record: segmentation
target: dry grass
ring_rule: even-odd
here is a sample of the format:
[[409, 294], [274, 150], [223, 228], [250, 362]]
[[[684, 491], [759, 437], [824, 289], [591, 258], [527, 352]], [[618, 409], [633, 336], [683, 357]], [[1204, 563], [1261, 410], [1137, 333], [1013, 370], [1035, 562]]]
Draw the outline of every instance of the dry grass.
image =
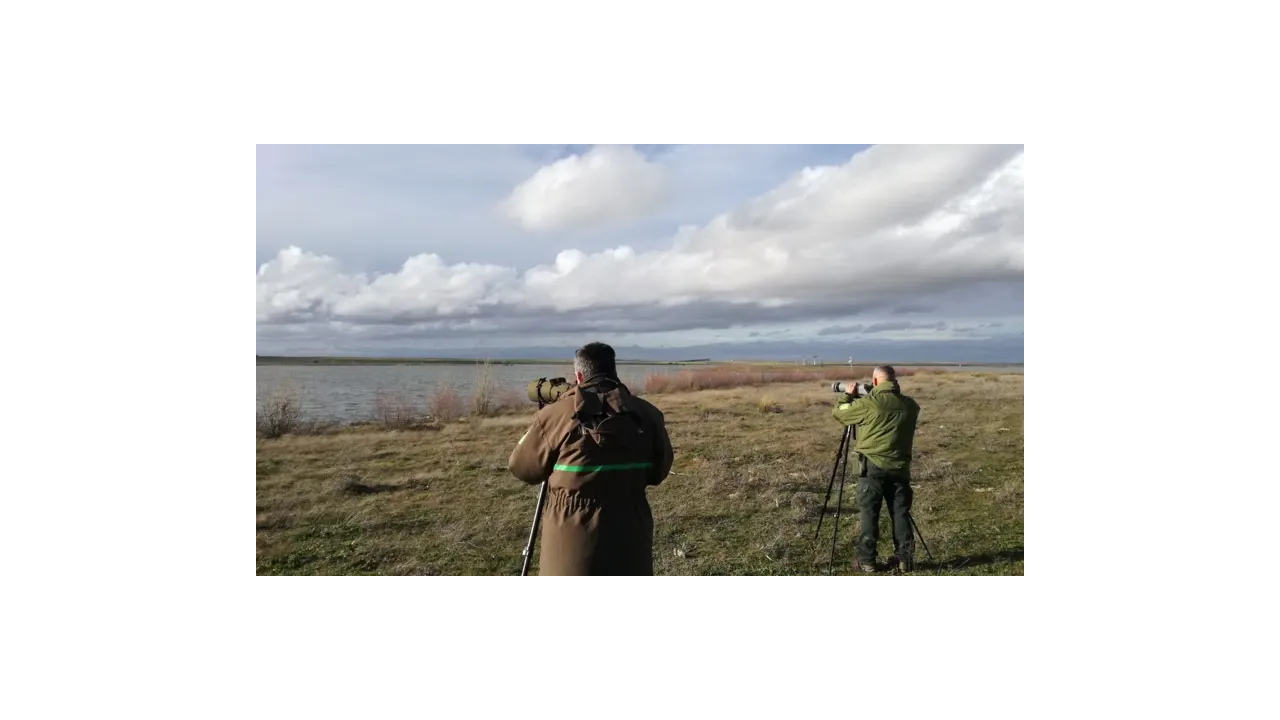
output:
[[338, 433], [344, 431], [345, 426], [337, 421], [329, 419], [324, 420], [304, 420], [300, 422], [291, 430], [289, 434], [296, 435], [321, 435]]
[[772, 396], [764, 395], [759, 400], [757, 406], [761, 413], [779, 413], [783, 412], [782, 406], [773, 399]]
[[[722, 365], [663, 374], [651, 374], [644, 379], [645, 391], [655, 394], [725, 388], [753, 387], [771, 384], [842, 380], [846, 381], [869, 380], [873, 369], [869, 366], [822, 366], [818, 367], [756, 366], [747, 365], [729, 366]], [[946, 371], [930, 368], [899, 368], [896, 373], [903, 378], [921, 374], [946, 373]]]
[[[451, 423], [430, 434], [393, 432], [375, 425], [310, 436], [292, 435], [257, 443], [258, 574], [517, 574], [537, 491], [512, 478], [505, 462], [535, 409], [528, 403], [516, 414]], [[651, 398], [665, 413], [677, 458], [670, 479], [648, 492], [655, 520], [655, 569], [658, 574], [825, 574], [832, 522], [828, 515], [818, 544], [812, 542], [840, 436], [840, 426], [829, 415], [835, 399], [823, 377], [800, 383], [770, 385], [767, 396], [752, 388], [723, 388], [666, 394]], [[994, 373], [991, 378], [946, 372], [916, 375], [903, 388], [923, 406], [912, 478], [917, 493], [913, 514], [937, 562], [919, 569], [924, 574], [1023, 574], [1023, 375]], [[836, 573], [847, 571], [857, 524], [852, 477], [845, 487]], [[883, 519], [881, 554], [891, 553], [887, 519]]]

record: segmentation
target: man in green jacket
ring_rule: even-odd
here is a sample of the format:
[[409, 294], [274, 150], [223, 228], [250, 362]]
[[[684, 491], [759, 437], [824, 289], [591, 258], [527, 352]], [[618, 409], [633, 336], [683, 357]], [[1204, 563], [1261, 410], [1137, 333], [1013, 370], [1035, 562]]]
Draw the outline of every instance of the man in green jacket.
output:
[[856, 438], [853, 449], [859, 460], [859, 474], [857, 491], [861, 530], [855, 545], [854, 570], [872, 573], [882, 568], [876, 565], [881, 500], [888, 504], [896, 554], [889, 561], [890, 568], [897, 560], [904, 572], [914, 569], [914, 537], [909, 515], [911, 505], [910, 464], [919, 406], [913, 399], [901, 394], [894, 369], [890, 366], [878, 366], [873, 373], [873, 387], [869, 394], [858, 397], [847, 393], [833, 411], [834, 418], [846, 425], [855, 425]]

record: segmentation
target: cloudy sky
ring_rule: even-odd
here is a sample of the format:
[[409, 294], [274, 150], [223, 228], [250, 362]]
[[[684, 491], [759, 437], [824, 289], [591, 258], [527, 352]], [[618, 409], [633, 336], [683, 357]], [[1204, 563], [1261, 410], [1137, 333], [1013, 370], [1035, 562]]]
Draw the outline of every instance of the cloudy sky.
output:
[[1023, 361], [1023, 146], [391, 146], [259, 146], [257, 161], [257, 348], [259, 354], [502, 356], [562, 351], [596, 339], [614, 344], [625, 357], [787, 358], [817, 355], [825, 359]]

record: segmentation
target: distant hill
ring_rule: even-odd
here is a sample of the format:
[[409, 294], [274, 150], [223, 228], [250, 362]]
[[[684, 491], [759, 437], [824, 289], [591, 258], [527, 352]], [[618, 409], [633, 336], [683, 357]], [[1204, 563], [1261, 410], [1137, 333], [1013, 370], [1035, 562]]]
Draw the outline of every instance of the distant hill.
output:
[[[990, 338], [936, 341], [886, 341], [864, 342], [816, 341], [759, 341], [672, 347], [649, 347], [613, 345], [621, 361], [630, 364], [698, 362], [756, 361], [796, 362], [802, 359], [827, 364], [845, 364], [850, 355], [860, 364], [879, 362], [902, 364], [944, 363], [987, 364], [1022, 364], [1024, 356], [1023, 334], [1019, 333]], [[477, 357], [488, 357], [494, 361], [545, 363], [556, 364], [570, 362], [576, 347], [537, 346], [496, 349], [482, 348], [426, 350], [420, 347], [386, 347], [376, 351], [347, 353], [350, 359], [362, 362], [475, 362]], [[305, 352], [258, 354], [260, 362], [278, 362], [282, 356], [305, 356]], [[297, 362], [299, 357], [289, 357], [288, 362]]]

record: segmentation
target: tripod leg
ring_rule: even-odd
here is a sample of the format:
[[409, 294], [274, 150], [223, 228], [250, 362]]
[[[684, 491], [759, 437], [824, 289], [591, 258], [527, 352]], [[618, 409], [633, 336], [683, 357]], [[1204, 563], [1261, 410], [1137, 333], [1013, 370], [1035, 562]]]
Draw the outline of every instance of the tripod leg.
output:
[[541, 486], [528, 541], [523, 553], [523, 558], [521, 572], [521, 576], [526, 576], [530, 565], [532, 555], [532, 551], [547, 493], [547, 481], [544, 481]]
[[819, 535], [836, 477], [836, 473], [840, 465], [840, 459], [845, 453], [849, 436], [849, 428], [846, 426], [840, 445], [837, 451], [829, 484], [818, 524], [813, 541], [815, 544]]
[[843, 463], [841, 467], [839, 488], [837, 505], [835, 514], [831, 553], [829, 561], [829, 575], [833, 573], [834, 559], [838, 535], [839, 521], [846, 475], [847, 474], [848, 448], [849, 429], [846, 429], [846, 435], [845, 452], [843, 456]]
[[925, 550], [927, 557], [932, 564], [933, 559], [923, 536], [914, 520], [914, 518], [908, 511], [908, 517]]

